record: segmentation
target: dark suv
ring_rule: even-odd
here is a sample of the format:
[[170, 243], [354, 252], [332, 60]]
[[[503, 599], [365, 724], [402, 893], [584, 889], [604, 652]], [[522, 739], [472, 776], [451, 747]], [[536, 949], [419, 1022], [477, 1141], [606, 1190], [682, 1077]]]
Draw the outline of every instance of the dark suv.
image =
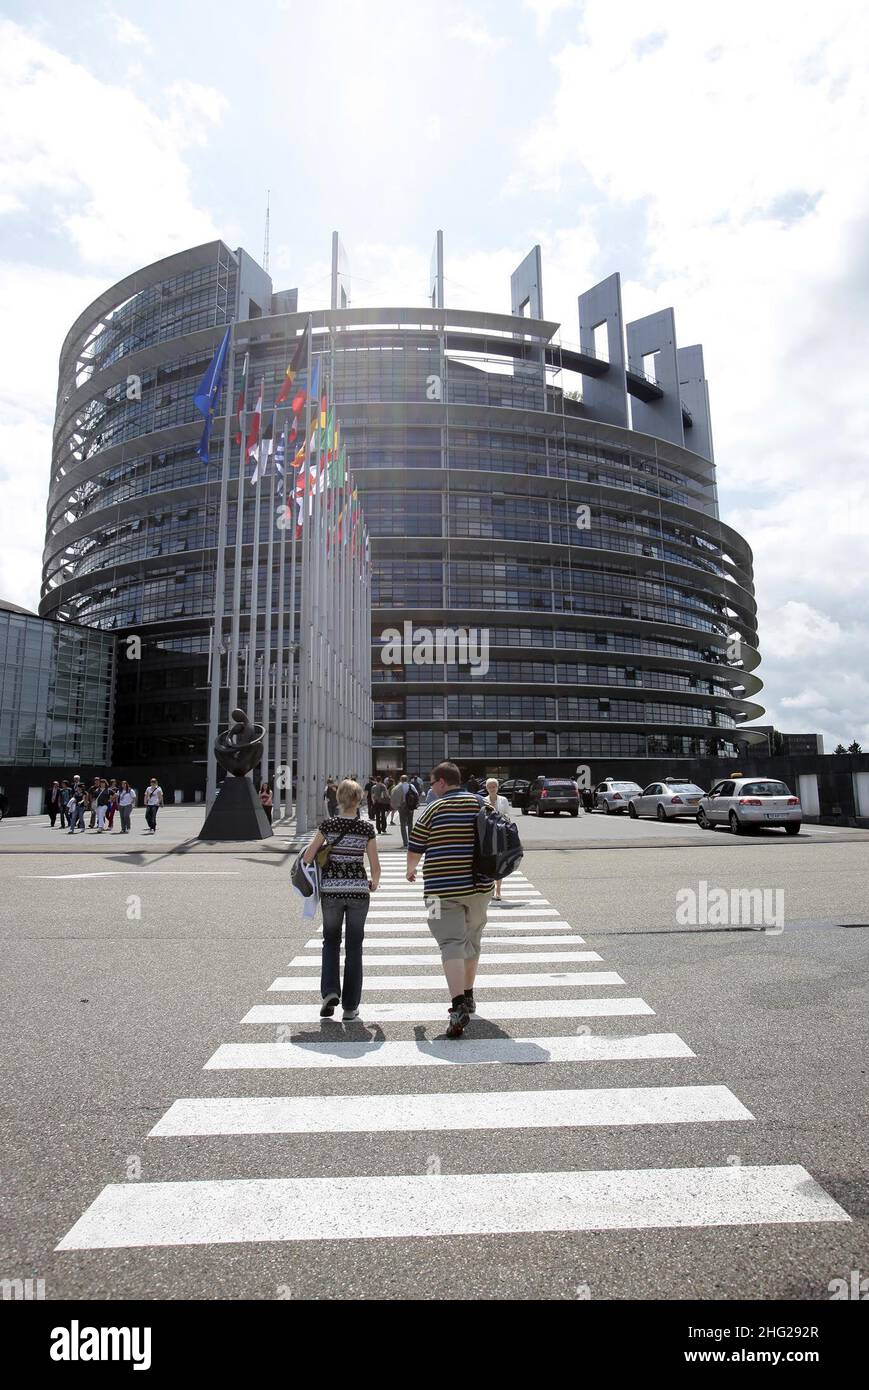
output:
[[523, 809], [525, 815], [533, 812], [539, 816], [549, 813], [559, 816], [563, 810], [575, 817], [579, 812], [579, 793], [576, 783], [566, 778], [538, 777], [530, 786]]

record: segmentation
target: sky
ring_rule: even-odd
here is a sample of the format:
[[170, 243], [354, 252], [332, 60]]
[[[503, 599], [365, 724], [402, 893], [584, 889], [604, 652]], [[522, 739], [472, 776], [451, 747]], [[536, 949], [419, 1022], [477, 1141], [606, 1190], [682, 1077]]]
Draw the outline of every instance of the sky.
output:
[[142, 264], [216, 236], [261, 258], [267, 189], [271, 208], [270, 267], [276, 289], [298, 286], [301, 309], [327, 302], [331, 232], [337, 228], [349, 255], [352, 305], [425, 302], [434, 232], [444, 229], [446, 304], [509, 312], [509, 274], [535, 242], [542, 246], [544, 313], [561, 324], [562, 341], [578, 341], [577, 294], [618, 269], [627, 319], [673, 305], [680, 344], [703, 343], [709, 383], [722, 518], [744, 534], [754, 550], [766, 722], [788, 732], [822, 732], [828, 751], [855, 738], [869, 749], [869, 18], [869, 6], [848, 0], [729, 0], [728, 5], [626, 0], [378, 0], [303, 0], [118, 3], [0, 3], [0, 556], [0, 596], [37, 608], [59, 349], [70, 324], [98, 292]]

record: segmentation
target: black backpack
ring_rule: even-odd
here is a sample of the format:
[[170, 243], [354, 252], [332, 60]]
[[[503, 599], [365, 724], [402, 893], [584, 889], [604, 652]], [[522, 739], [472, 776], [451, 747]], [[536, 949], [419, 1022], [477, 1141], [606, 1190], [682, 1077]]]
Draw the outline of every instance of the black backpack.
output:
[[478, 882], [504, 878], [514, 871], [522, 860], [524, 852], [521, 844], [517, 825], [507, 817], [500, 814], [490, 805], [483, 805], [476, 818], [476, 825], [473, 866], [474, 881]]
[[419, 804], [419, 794], [416, 788], [413, 784], [409, 784], [405, 796], [404, 803], [407, 810], [412, 811], [416, 810]]

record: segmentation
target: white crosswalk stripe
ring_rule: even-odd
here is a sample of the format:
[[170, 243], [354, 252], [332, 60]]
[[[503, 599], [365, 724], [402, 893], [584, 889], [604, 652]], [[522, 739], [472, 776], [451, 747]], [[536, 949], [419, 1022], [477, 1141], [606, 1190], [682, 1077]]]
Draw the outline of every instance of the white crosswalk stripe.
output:
[[[499, 974], [480, 970], [475, 988], [485, 999], [485, 989], [519, 989], [568, 988], [599, 985], [620, 985], [625, 983], [617, 973], [600, 971]], [[436, 990], [444, 995], [444, 979], [440, 969], [432, 969], [428, 974], [420, 975], [376, 976], [376, 983], [369, 971], [370, 988], [372, 992], [384, 990]], [[303, 991], [320, 993], [320, 981], [318, 977], [280, 977], [269, 987], [270, 991]]]
[[[486, 932], [486, 947], [494, 945], [514, 945], [536, 946], [568, 943], [574, 945], [584, 944], [584, 938], [570, 934], [547, 936], [523, 936], [519, 935], [499, 937]], [[366, 938], [365, 950], [375, 950], [398, 947], [403, 948], [430, 948], [432, 944], [431, 935], [427, 930], [424, 935], [389, 938]], [[306, 949], [319, 951], [322, 947], [322, 938], [316, 937], [305, 943]]]
[[205, 1065], [205, 1070], [342, 1067], [371, 1068], [439, 1065], [456, 1067], [483, 1064], [539, 1064], [544, 1062], [630, 1060], [687, 1057], [695, 1055], [676, 1034], [654, 1033], [627, 1037], [575, 1036], [466, 1040], [460, 1049], [447, 1039], [419, 1042], [295, 1042], [222, 1044]]
[[[504, 999], [481, 997], [478, 1004], [478, 1018], [496, 1021], [527, 1019], [591, 1018], [653, 1015], [654, 1011], [644, 1000], [632, 997], [567, 999]], [[409, 1001], [366, 1002], [364, 1006], [365, 1023], [400, 1022], [438, 1022], [445, 1026], [447, 1007], [443, 1002]], [[321, 1024], [318, 1004], [267, 1004], [253, 1007], [240, 1022], [247, 1024]]]
[[[724, 1084], [695, 1084], [698, 1074], [681, 1071], [696, 1054], [677, 1033], [647, 1030], [655, 1011], [644, 999], [626, 995], [621, 975], [609, 969], [539, 969], [543, 966], [603, 962], [573, 927], [522, 874], [505, 881], [503, 906], [490, 905], [481, 966], [475, 986], [477, 1013], [462, 1040], [445, 1039], [448, 1003], [440, 958], [430, 934], [420, 881], [410, 885], [398, 853], [385, 867], [365, 928], [365, 984], [359, 1024], [319, 1018], [321, 928], [287, 967], [292, 973], [274, 979], [267, 994], [286, 993], [292, 1002], [256, 1004], [240, 1024], [273, 1030], [270, 1036], [220, 1044], [203, 1067], [214, 1079], [277, 1070], [307, 1073], [305, 1094], [190, 1096], [174, 1101], [149, 1133], [154, 1143], [185, 1142], [185, 1173], [193, 1141], [208, 1136], [243, 1137], [343, 1135], [342, 1150], [352, 1164], [353, 1136], [510, 1132], [516, 1171], [437, 1174], [383, 1172], [361, 1176], [194, 1179], [108, 1184], [60, 1243], [57, 1250], [210, 1245], [246, 1242], [381, 1239], [484, 1233], [491, 1236], [539, 1233], [850, 1221], [848, 1214], [798, 1165], [697, 1166], [540, 1172], [522, 1170], [522, 1134], [534, 1130], [608, 1129], [617, 1155], [617, 1136], [638, 1126], [681, 1126], [688, 1145], [695, 1126], [752, 1125], [753, 1115]], [[390, 1091], [389, 1074], [439, 1066], [438, 1091]], [[524, 1090], [491, 1088], [494, 1067], [539, 1067], [523, 1077], [535, 1084]], [[513, 1022], [533, 1027], [528, 1036], [485, 1035], [485, 1027]], [[378, 1093], [353, 1092], [353, 1073], [374, 1070]], [[666, 1060], [668, 1085], [642, 1084], [641, 1075]], [[564, 1068], [607, 1067], [589, 1088]], [[450, 1090], [457, 1069], [480, 1081], [470, 1089]], [[380, 1026], [414, 1025], [414, 1036], [385, 1036]], [[534, 1021], [556, 1025], [544, 1037], [533, 1034]], [[322, 1083], [329, 1093], [310, 1092], [326, 1070], [334, 1079]], [[618, 998], [598, 993], [622, 986]]]
[[[579, 950], [558, 952], [487, 952], [486, 958], [487, 964], [562, 963], [600, 961], [602, 957], [596, 952]], [[375, 968], [385, 966], [426, 964], [441, 965], [441, 958], [439, 952], [428, 955], [408, 955], [400, 954], [379, 956], [372, 959], [371, 963]], [[311, 958], [306, 956], [298, 956], [289, 961], [289, 968], [311, 968]], [[365, 976], [373, 982], [378, 978], [367, 968]]]
[[59, 1245], [58, 1250], [180, 1246], [253, 1242], [389, 1239], [469, 1234], [514, 1235], [522, 1233], [672, 1228], [848, 1221], [849, 1217], [799, 1165], [643, 1170], [270, 1179], [109, 1184]]
[[752, 1120], [751, 1114], [725, 1086], [624, 1087], [610, 1090], [564, 1090], [364, 1095], [360, 1096], [195, 1098], [175, 1101], [150, 1132], [150, 1136], [437, 1131], [447, 1130], [549, 1128]]

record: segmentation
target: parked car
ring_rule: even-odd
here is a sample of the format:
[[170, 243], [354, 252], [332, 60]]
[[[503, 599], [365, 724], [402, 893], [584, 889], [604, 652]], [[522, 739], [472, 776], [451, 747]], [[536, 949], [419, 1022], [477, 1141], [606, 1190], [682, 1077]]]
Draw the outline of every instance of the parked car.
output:
[[797, 835], [801, 829], [802, 810], [800, 801], [781, 780], [736, 775], [720, 781], [701, 799], [697, 813], [697, 822], [703, 829], [713, 829], [716, 824], [728, 823], [733, 834], [740, 834], [763, 825], [783, 827], [788, 835]]
[[603, 809], [605, 814], [622, 813], [627, 809], [628, 803], [633, 796], [642, 794], [642, 789], [636, 782], [618, 780], [607, 778], [595, 787], [594, 803], [595, 809]]
[[0, 791], [0, 821], [4, 818], [8, 811], [9, 807], [9, 800], [6, 794]]
[[516, 778], [506, 780], [500, 784], [499, 793], [505, 796], [514, 808], [525, 804], [530, 783], [527, 779]]
[[698, 785], [675, 778], [668, 778], [661, 782], [655, 782], [646, 787], [641, 794], [631, 797], [628, 803], [628, 815], [634, 819], [645, 816], [654, 816], [660, 821], [675, 819], [681, 816], [696, 817], [699, 804], [705, 793]]
[[566, 811], [574, 817], [579, 814], [579, 793], [576, 783], [566, 778], [552, 778], [540, 776], [530, 785], [523, 807], [524, 814], [534, 813], [539, 816], [551, 813], [557, 816]]

